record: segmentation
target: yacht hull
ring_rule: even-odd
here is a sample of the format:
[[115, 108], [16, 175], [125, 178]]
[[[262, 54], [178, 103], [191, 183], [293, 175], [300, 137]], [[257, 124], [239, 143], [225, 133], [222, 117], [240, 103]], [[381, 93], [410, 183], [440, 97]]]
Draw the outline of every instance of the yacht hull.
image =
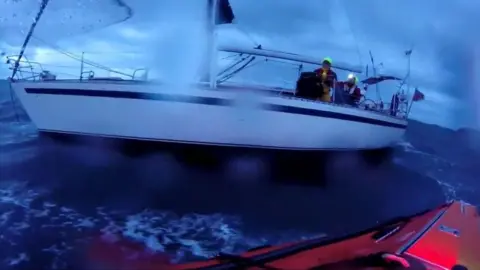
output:
[[25, 110], [40, 132], [134, 140], [154, 142], [242, 148], [286, 150], [296, 151], [359, 150], [378, 149], [388, 147], [401, 140], [407, 125], [405, 120], [370, 111], [278, 96], [259, 95], [244, 89], [225, 91], [198, 89], [186, 89], [135, 82], [106, 82], [54, 81], [52, 82], [14, 82], [13, 87]]

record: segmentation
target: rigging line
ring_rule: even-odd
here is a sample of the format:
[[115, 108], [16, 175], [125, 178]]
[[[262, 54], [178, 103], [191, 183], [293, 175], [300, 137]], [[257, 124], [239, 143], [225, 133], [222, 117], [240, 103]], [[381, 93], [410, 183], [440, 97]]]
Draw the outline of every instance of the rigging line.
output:
[[220, 76], [234, 68], [236, 66], [243, 62], [250, 57], [243, 57], [232, 64], [219, 73], [217, 76]]
[[[63, 50], [59, 48], [59, 47], [52, 44], [49, 44], [42, 40], [41, 41], [43, 42], [50, 46], [59, 52], [59, 53], [78, 61], [82, 61], [87, 64], [91, 65], [98, 68], [104, 69], [108, 71], [112, 71], [107, 67], [89, 60], [82, 59], [81, 57]], [[35, 38], [39, 40], [40, 40], [36, 36]]]
[[[84, 63], [91, 66], [111, 72], [116, 73], [123, 75], [129, 76], [131, 75], [121, 73], [102, 65], [84, 59], [83, 62]], [[61, 54], [65, 54], [64, 55], [73, 59], [81, 62], [82, 60], [82, 59], [76, 56], [72, 55], [67, 52], [61, 52]]]
[[252, 58], [243, 65], [241, 66], [237, 69], [229, 74], [226, 75], [222, 78], [218, 80], [219, 83], [223, 82], [231, 78], [239, 72], [249, 67], [251, 67], [259, 63], [260, 63], [260, 61], [253, 64], [249, 66], [249, 64], [253, 62], [255, 60], [255, 56], [252, 57]]
[[82, 62], [88, 65], [114, 73], [130, 77], [132, 77], [132, 75], [117, 71], [110, 68], [94, 62], [89, 60], [82, 59], [82, 57], [73, 54], [65, 51], [59, 48], [59, 47], [49, 43], [35, 36], [34, 37], [34, 38], [46, 44], [54, 49], [60, 53], [75, 60]]
[[235, 57], [240, 57], [243, 55], [240, 53], [236, 53], [238, 54], [232, 54], [224, 57], [219, 60], [224, 60]]
[[[140, 51], [120, 51], [116, 52], [100, 51], [82, 51], [86, 54], [103, 54], [101, 55], [110, 54], [142, 54], [142, 52]], [[58, 52], [42, 52], [43, 55], [54, 55], [58, 54]], [[70, 52], [72, 54], [78, 53], [82, 53], [82, 52]], [[39, 40], [39, 38], [35, 36], [33, 36], [33, 38]], [[25, 53], [25, 55], [31, 55], [31, 53]]]
[[63, 68], [71, 68], [78, 69], [78, 66], [61, 65], [51, 64], [42, 64], [42, 66], [52, 67]]
[[348, 11], [343, 2], [343, 0], [338, 0], [342, 5], [345, 12], [347, 16], [346, 17], [348, 22], [348, 26], [351, 33], [355, 41], [355, 44], [356, 48], [360, 63], [361, 66], [363, 66], [363, 60], [362, 56], [358, 42], [358, 39], [355, 33], [352, 28], [351, 21], [349, 18], [349, 16]]
[[260, 45], [258, 42], [256, 42], [254, 38], [245, 30], [238, 25], [234, 25], [239, 31], [246, 35], [246, 36], [254, 45], [256, 47]]
[[49, 0], [42, 0], [41, 5], [40, 3], [40, 8], [28, 32], [23, 44], [22, 45], [20, 53], [15, 63], [11, 78], [13, 80], [16, 74], [19, 64], [19, 62], [23, 56], [23, 55], [28, 44], [33, 34], [35, 28], [45, 9], [49, 2]]
[[258, 64], [263, 63], [263, 61], [259, 61], [252, 63], [255, 59], [255, 56], [251, 56], [253, 57], [247, 62], [236, 70], [231, 73], [227, 75], [222, 78], [223, 79], [222, 82], [223, 82], [231, 78], [241, 71], [254, 66]]
[[[43, 63], [42, 64], [34, 62], [26, 61], [21, 60], [20, 63], [24, 63], [28, 65], [26, 66], [19, 66], [19, 70], [26, 69], [30, 69], [33, 74], [34, 70], [33, 72], [32, 67], [34, 64], [38, 65], [43, 71], [43, 66], [51, 67], [66, 68], [78, 68], [78, 66], [68, 65], [67, 65], [47, 64]], [[24, 55], [24, 58], [26, 58], [26, 55]]]
[[[64, 51], [57, 46], [53, 44], [47, 42], [42, 39], [35, 36], [33, 36], [33, 38], [43, 43], [57, 51], [57, 52], [75, 60], [81, 61], [81, 57], [80, 56], [76, 56], [75, 54]], [[98, 64], [94, 63], [94, 66], [101, 66]], [[83, 61], [86, 63], [91, 61], [85, 60]], [[92, 61], [91, 63], [93, 63]]]

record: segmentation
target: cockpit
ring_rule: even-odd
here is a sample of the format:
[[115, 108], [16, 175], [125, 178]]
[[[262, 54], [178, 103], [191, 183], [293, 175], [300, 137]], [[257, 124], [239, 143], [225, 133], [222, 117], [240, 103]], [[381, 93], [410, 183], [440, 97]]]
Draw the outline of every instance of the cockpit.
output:
[[[348, 106], [368, 110], [382, 112], [392, 116], [402, 117], [402, 115], [406, 115], [408, 110], [408, 99], [402, 87], [404, 83], [402, 79], [392, 76], [379, 76], [369, 77], [363, 80], [359, 81], [354, 74], [348, 74], [346, 81], [336, 81], [330, 89], [330, 100], [326, 101], [320, 98], [325, 90], [325, 85], [322, 84], [322, 80], [317, 73], [313, 72], [301, 72], [296, 84], [295, 93], [295, 97], [314, 101], [332, 103], [337, 105]], [[366, 95], [369, 86], [376, 86], [378, 92], [378, 84], [385, 81], [396, 81], [401, 82], [399, 89], [392, 95], [391, 102], [383, 102], [380, 98], [376, 101], [369, 98]]]

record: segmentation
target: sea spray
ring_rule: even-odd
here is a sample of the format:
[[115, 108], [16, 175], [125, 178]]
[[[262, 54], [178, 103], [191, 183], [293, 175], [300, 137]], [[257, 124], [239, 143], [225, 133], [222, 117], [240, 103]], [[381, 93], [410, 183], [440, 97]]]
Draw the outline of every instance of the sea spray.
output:
[[154, 24], [154, 31], [152, 41], [144, 46], [145, 52], [150, 54], [147, 65], [151, 68], [151, 73], [160, 78], [162, 82], [172, 86], [177, 90], [187, 90], [191, 84], [198, 81], [201, 68], [209, 59], [206, 59], [207, 42], [208, 34], [206, 30], [207, 22], [207, 6], [205, 1], [197, 1], [193, 0], [179, 1], [168, 0], [163, 2], [160, 8], [158, 19]]

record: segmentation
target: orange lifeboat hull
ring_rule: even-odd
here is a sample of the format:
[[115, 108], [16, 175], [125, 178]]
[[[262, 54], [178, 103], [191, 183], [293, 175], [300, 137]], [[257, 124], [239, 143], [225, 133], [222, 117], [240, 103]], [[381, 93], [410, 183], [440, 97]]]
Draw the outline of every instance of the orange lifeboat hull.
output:
[[461, 269], [480, 269], [480, 216], [477, 208], [464, 202], [453, 202], [441, 206], [437, 208], [411, 217], [398, 219], [369, 230], [346, 236], [340, 238], [330, 239], [326, 237], [285, 244], [273, 247], [269, 246], [248, 251], [240, 255], [233, 255], [221, 254], [214, 258], [204, 261], [174, 265], [167, 262], [164, 257], [153, 256], [139, 260], [124, 260], [117, 255], [99, 256], [112, 246], [103, 245], [101, 252], [90, 253], [90, 260], [122, 269], [136, 269], [140, 270], [155, 269], [175, 270], [198, 269], [345, 269], [393, 269], [392, 266], [401, 266], [407, 269], [452, 269], [457, 266]]

